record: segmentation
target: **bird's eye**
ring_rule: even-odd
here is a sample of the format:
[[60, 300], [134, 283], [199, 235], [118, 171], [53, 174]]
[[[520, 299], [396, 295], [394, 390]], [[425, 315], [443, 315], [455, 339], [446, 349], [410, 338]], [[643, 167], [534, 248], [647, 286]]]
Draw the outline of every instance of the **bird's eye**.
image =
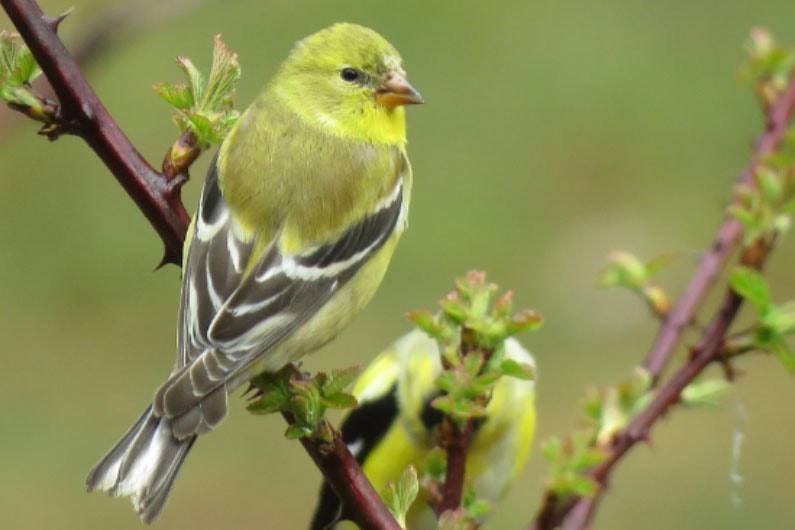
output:
[[344, 67], [340, 72], [340, 76], [344, 81], [349, 82], [354, 82], [360, 79], [362, 74], [356, 69], [351, 67]]

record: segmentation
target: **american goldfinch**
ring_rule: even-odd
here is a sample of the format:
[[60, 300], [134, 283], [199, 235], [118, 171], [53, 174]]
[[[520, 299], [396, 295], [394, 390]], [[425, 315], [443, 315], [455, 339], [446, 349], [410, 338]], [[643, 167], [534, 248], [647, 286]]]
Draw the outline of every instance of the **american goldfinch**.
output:
[[88, 490], [105, 489], [112, 495], [129, 496], [140, 517], [148, 524], [160, 514], [180, 467], [197, 437], [214, 430], [226, 415], [228, 394], [263, 371], [274, 371], [329, 342], [367, 304], [380, 283], [407, 220], [412, 174], [406, 151], [405, 105], [423, 103], [420, 95], [407, 80], [400, 55], [390, 43], [370, 29], [351, 24], [336, 24], [298, 42], [276, 74], [224, 140], [209, 170], [187, 240], [178, 327], [176, 366], [137, 422], [87, 476]]
[[[436, 427], [442, 422], [442, 413], [430, 406], [430, 402], [442, 393], [435, 383], [442, 370], [437, 342], [417, 329], [402, 337], [374, 359], [356, 382], [353, 392], [360, 405], [344, 418], [341, 429], [344, 440], [377, 491], [383, 495], [388, 483], [396, 481], [405, 468], [422, 464], [429, 452], [436, 444]], [[476, 421], [466, 465], [466, 476], [472, 483], [479, 498], [494, 504], [501, 499], [527, 462], [535, 430], [534, 382], [503, 376], [495, 386], [485, 419]], [[310, 530], [357, 528], [347, 521], [331, 526], [337, 519], [341, 503], [328, 485], [324, 482]], [[436, 517], [425, 499], [420, 496], [413, 504], [408, 514], [406, 527], [411, 530], [437, 529]], [[533, 356], [511, 337], [504, 343], [506, 357], [535, 367]]]

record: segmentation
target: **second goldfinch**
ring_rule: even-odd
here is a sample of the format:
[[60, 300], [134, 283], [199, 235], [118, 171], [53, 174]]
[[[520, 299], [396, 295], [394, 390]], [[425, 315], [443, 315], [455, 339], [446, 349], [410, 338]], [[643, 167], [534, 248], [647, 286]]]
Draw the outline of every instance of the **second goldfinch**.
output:
[[[438, 346], [435, 340], [417, 329], [401, 338], [376, 357], [358, 379], [353, 391], [360, 405], [344, 418], [341, 428], [343, 438], [370, 481], [382, 497], [389, 482], [395, 482], [408, 465], [420, 466], [437, 443], [437, 428], [442, 422], [442, 413], [429, 404], [442, 393], [436, 382], [442, 370]], [[478, 498], [496, 504], [505, 494], [527, 462], [535, 432], [535, 381], [503, 376], [496, 384], [484, 418], [477, 420], [466, 463], [466, 477], [474, 487]], [[357, 528], [352, 522], [333, 524], [339, 516], [340, 504], [332, 489], [324, 482], [310, 530], [339, 530]], [[436, 516], [425, 498], [420, 495], [409, 511], [406, 522], [408, 530], [433, 530], [437, 528]], [[516, 339], [510, 338], [505, 343], [505, 357], [535, 368], [534, 358]]]
[[226, 415], [228, 394], [261, 372], [276, 370], [329, 342], [367, 304], [380, 283], [406, 222], [413, 174], [406, 153], [405, 105], [423, 103], [420, 94], [408, 83], [401, 58], [393, 46], [374, 31], [354, 24], [336, 24], [299, 42], [260, 95], [226, 137], [210, 167], [186, 244], [183, 280], [178, 322], [176, 365], [138, 421], [87, 476], [87, 487], [129, 497], [142, 519], [148, 524], [160, 514], [182, 463], [198, 437], [215, 429]]

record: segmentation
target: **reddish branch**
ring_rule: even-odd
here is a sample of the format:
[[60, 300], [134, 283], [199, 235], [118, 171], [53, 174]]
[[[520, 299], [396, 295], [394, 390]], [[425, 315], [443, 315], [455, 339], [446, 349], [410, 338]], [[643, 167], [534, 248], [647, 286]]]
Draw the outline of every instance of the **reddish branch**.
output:
[[439, 515], [446, 511], [458, 509], [461, 505], [465, 480], [466, 466], [466, 460], [473, 432], [473, 420], [468, 420], [462, 430], [447, 416], [442, 426], [442, 433], [440, 437], [447, 456], [445, 478], [442, 491], [442, 497], [438, 505], [434, 507], [435, 511]]
[[[590, 473], [600, 487], [595, 497], [585, 498], [573, 497], [563, 501], [552, 492], [547, 492], [540, 510], [530, 528], [534, 530], [549, 530], [560, 527], [566, 530], [581, 530], [589, 527], [616, 464], [639, 442], [648, 440], [652, 426], [672, 407], [679, 402], [682, 391], [713, 362], [725, 360], [721, 357], [726, 335], [741, 307], [743, 298], [728, 288], [719, 310], [701, 334], [698, 343], [690, 349], [690, 358], [657, 391], [651, 403], [631, 421], [627, 428], [615, 435], [607, 459]], [[742, 234], [742, 226], [734, 218], [727, 218], [719, 230], [713, 247], [702, 259], [700, 266], [679, 301], [663, 326], [646, 360], [646, 366], [656, 382], [703, 299], [730, 254], [738, 243]], [[776, 150], [784, 138], [795, 107], [795, 77], [793, 77], [774, 105], [767, 111], [765, 131], [757, 142], [751, 162], [741, 178], [742, 184], [753, 185], [753, 176], [761, 161]], [[759, 270], [763, 267], [772, 249], [773, 242], [759, 241], [742, 252], [739, 263]]]
[[3, 7], [30, 49], [45, 74], [60, 102], [60, 123], [65, 124], [63, 131], [82, 137], [110, 170], [159, 234], [165, 246], [163, 263], [181, 264], [182, 245], [189, 222], [189, 217], [181, 201], [180, 188], [184, 178], [168, 180], [148, 164], [127, 138], [109, 114], [88, 82], [74, 59], [56, 34], [57, 28], [63, 17], [52, 18], [44, 14], [36, 3], [28, 0], [0, 0]]
[[[402, 530], [360, 468], [354, 457], [350, 453], [339, 432], [329, 427], [332, 437], [331, 442], [304, 437], [300, 441], [317, 466], [323, 473], [326, 480], [339, 499], [342, 507], [342, 517], [353, 519], [362, 530]], [[295, 421], [290, 413], [282, 413], [286, 420], [291, 424]]]
[[[119, 2], [105, 7], [92, 17], [88, 27], [82, 27], [80, 34], [75, 36], [75, 41], [70, 47], [72, 56], [83, 70], [106, 54], [121, 41], [138, 31], [154, 26], [164, 26], [170, 19], [182, 16], [190, 9], [195, 9], [212, 0], [173, 0], [166, 2], [159, 0], [143, 0], [135, 2]], [[7, 112], [0, 107], [0, 141], [23, 121], [24, 116], [17, 112]], [[50, 98], [55, 96], [44, 78], [35, 80], [32, 91], [41, 97]]]
[[[63, 131], [82, 137], [108, 167], [160, 235], [165, 247], [164, 263], [180, 264], [183, 241], [189, 218], [181, 202], [180, 189], [185, 175], [178, 175], [170, 179], [150, 166], [132, 145], [113, 120], [56, 34], [61, 18], [46, 17], [34, 2], [23, 0], [0, 0], [2, 5], [37, 59], [60, 101], [58, 111]], [[725, 335], [741, 306], [743, 300], [729, 289], [718, 313], [704, 331], [689, 360], [658, 390], [652, 403], [622, 432], [617, 434], [608, 459], [590, 474], [605, 487], [616, 463], [638, 442], [646, 440], [653, 425], [673, 405], [678, 403], [682, 390], [711, 363], [717, 360]], [[741, 236], [742, 227], [734, 218], [727, 218], [719, 230], [711, 250], [704, 255], [697, 271], [662, 327], [644, 363], [656, 383], [709, 289]], [[399, 528], [338, 435], [330, 443], [307, 439], [301, 441], [346, 507], [346, 515], [350, 516], [364, 529]], [[583, 529], [589, 524], [604, 491], [603, 486], [596, 497], [572, 500], [561, 504], [552, 492], [547, 495], [533, 528], [546, 529], [561, 525], [567, 530]], [[784, 92], [767, 114], [766, 130], [757, 143], [753, 158], [741, 181], [750, 185], [756, 167], [763, 158], [774, 151], [782, 141], [795, 105], [795, 80], [791, 80]], [[769, 248], [752, 256], [744, 255], [745, 264], [759, 268], [764, 264]], [[460, 493], [445, 491], [444, 499], [458, 499], [453, 507], [460, 504]], [[446, 480], [448, 484], [462, 483], [456, 480]]]
[[[59, 132], [54, 134], [71, 133], [83, 138], [107, 166], [148, 219], [160, 236], [165, 246], [163, 262], [181, 265], [182, 246], [190, 219], [181, 203], [180, 188], [187, 174], [174, 170], [181, 165], [168, 158], [164, 163], [166, 175], [157, 171], [147, 163], [126, 137], [107, 111], [56, 33], [57, 28], [62, 19], [45, 16], [36, 3], [28, 0], [0, 0], [3, 7], [30, 49], [53, 88], [60, 101], [57, 118]], [[364, 475], [338, 433], [334, 432], [333, 442], [304, 438], [301, 442], [341, 500], [346, 514], [365, 530], [399, 530], [399, 526]], [[184, 135], [179, 140], [188, 146], [194, 139]]]
[[[645, 361], [645, 366], [656, 384], [662, 371], [674, 352], [686, 327], [690, 324], [708, 291], [740, 237], [742, 232], [742, 225], [733, 217], [727, 217], [718, 232], [712, 247], [702, 258], [698, 269], [664, 323]], [[765, 131], [758, 140], [750, 163], [741, 178], [740, 182], [752, 186], [755, 169], [764, 158], [775, 151], [785, 136], [795, 103], [795, 79], [790, 82], [776, 103], [767, 111]]]

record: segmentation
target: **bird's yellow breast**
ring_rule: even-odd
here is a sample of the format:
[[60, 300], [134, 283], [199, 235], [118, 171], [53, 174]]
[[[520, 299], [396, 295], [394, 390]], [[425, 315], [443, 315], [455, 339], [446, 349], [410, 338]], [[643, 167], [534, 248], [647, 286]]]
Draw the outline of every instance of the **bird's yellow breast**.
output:
[[404, 180], [411, 178], [403, 146], [370, 143], [348, 137], [331, 135], [321, 127], [313, 126], [298, 118], [294, 111], [266, 93], [243, 115], [220, 149], [218, 163], [222, 193], [241, 226], [252, 235], [264, 241], [271, 241], [279, 233], [286, 252], [330, 239], [374, 209], [375, 205], [390, 193], [405, 167]]

